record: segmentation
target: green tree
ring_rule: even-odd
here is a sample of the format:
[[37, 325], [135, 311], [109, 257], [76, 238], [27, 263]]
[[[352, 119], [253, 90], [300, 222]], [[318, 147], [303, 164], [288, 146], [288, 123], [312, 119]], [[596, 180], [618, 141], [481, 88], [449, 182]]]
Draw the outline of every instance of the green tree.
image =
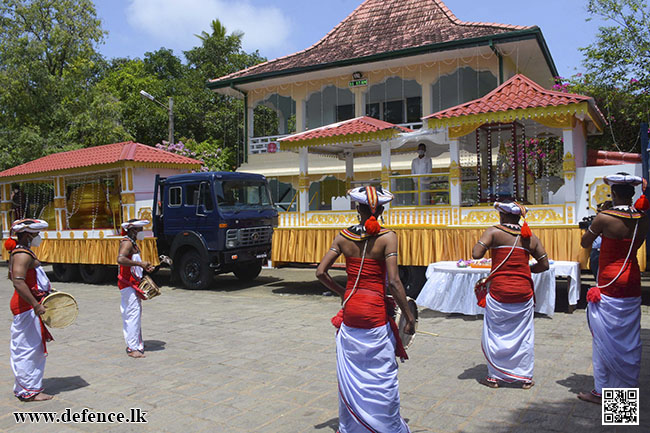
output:
[[595, 42], [583, 49], [583, 64], [586, 69], [586, 75], [577, 74], [569, 80], [569, 91], [593, 96], [609, 122], [604, 136], [590, 138], [589, 144], [592, 148], [639, 152], [639, 126], [641, 122], [648, 122], [650, 115], [650, 26], [650, 10], [646, 0], [588, 0], [587, 9], [591, 16], [602, 18], [608, 24], [600, 27]]
[[[95, 49], [105, 36], [91, 0], [3, 0], [0, 4], [0, 105], [0, 133], [3, 138], [0, 143], [0, 165], [5, 168], [32, 158], [63, 149], [69, 145], [76, 146], [88, 144], [87, 136], [89, 124], [81, 128], [73, 121], [92, 106], [99, 113], [108, 114], [102, 103], [102, 95], [91, 90], [104, 61]], [[108, 136], [125, 134], [116, 122], [98, 129]], [[90, 115], [88, 119], [98, 119]]]

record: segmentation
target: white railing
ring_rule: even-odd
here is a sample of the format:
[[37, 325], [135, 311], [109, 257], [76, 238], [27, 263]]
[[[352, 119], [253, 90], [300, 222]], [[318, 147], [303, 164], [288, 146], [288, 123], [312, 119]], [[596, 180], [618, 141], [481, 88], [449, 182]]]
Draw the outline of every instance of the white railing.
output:
[[289, 134], [284, 134], [282, 135], [278, 135], [259, 137], [252, 137], [249, 142], [249, 153], [254, 154], [267, 153], [268, 149], [268, 144], [272, 142], [277, 142], [277, 150], [279, 150], [279, 143], [276, 141], [280, 139], [287, 136]]
[[423, 126], [423, 122], [413, 122], [409, 123], [402, 123], [397, 125], [408, 128], [413, 130], [417, 130], [422, 128]]

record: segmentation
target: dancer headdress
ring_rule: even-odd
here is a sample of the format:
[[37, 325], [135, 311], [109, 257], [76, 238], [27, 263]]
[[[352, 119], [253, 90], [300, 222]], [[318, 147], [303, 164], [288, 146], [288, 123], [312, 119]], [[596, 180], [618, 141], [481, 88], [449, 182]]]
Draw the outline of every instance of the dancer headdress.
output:
[[642, 195], [634, 204], [635, 209], [643, 211], [650, 209], [650, 203], [645, 194], [645, 190], [647, 185], [647, 181], [641, 177], [622, 172], [605, 176], [603, 179], [604, 183], [611, 186], [614, 185], [628, 185], [635, 187], [642, 184]]
[[[30, 218], [28, 219], [23, 219], [17, 220], [13, 222], [10, 231], [10, 235], [14, 234], [23, 233], [37, 233], [48, 228], [48, 224], [45, 220], [35, 219]], [[16, 246], [16, 241], [10, 237], [5, 241], [4, 246], [7, 251], [12, 251]]]
[[622, 172], [614, 174], [605, 176], [603, 179], [604, 183], [608, 185], [617, 185], [615, 184], [623, 185], [627, 185], [636, 186], [643, 183], [643, 178], [638, 176], [632, 175]]
[[379, 207], [393, 200], [393, 194], [386, 190], [372, 186], [367, 186], [365, 187], [360, 187], [349, 190], [348, 193], [352, 201], [367, 205], [370, 209], [371, 213], [371, 217], [365, 222], [364, 226], [368, 234], [375, 235], [379, 233], [381, 229], [375, 215]]
[[506, 213], [519, 216], [523, 218], [524, 222], [521, 229], [521, 236], [524, 238], [529, 238], [532, 236], [532, 232], [529, 227], [525, 219], [527, 212], [527, 208], [520, 204], [513, 201], [514, 202], [507, 203], [495, 202], [494, 205], [495, 209], [502, 213]]
[[143, 227], [147, 226], [150, 222], [148, 220], [142, 219], [133, 219], [121, 224], [122, 229], [126, 231], [127, 231], [132, 228], [137, 227]]

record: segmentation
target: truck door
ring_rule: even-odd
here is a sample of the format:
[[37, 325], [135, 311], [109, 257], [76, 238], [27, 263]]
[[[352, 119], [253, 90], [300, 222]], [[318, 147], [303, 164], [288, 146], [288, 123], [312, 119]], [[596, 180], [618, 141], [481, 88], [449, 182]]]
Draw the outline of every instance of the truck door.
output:
[[183, 190], [183, 185], [179, 184], [178, 185], [170, 184], [165, 188], [163, 200], [164, 224], [163, 231], [165, 235], [174, 237], [179, 232], [186, 229], [187, 221], [187, 215], [185, 215], [187, 211], [183, 205], [185, 194]]
[[214, 250], [218, 248], [217, 241], [219, 226], [219, 215], [215, 208], [214, 193], [212, 188], [212, 182], [204, 181], [194, 186], [192, 191], [194, 207], [194, 217], [196, 221], [195, 231], [201, 234], [204, 238], [209, 249]]
[[185, 184], [185, 190], [184, 211], [186, 222], [185, 229], [192, 230], [202, 235], [209, 249], [216, 249], [217, 234], [218, 226], [218, 213], [216, 212], [210, 182], [205, 181], [197, 182]]

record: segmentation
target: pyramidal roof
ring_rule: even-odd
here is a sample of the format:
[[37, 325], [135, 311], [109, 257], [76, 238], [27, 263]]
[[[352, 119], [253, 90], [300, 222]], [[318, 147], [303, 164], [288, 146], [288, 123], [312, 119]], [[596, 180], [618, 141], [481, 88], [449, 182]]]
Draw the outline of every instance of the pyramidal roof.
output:
[[493, 112], [541, 107], [554, 107], [585, 102], [594, 103], [592, 97], [582, 95], [550, 90], [549, 91], [522, 74], [517, 74], [483, 97], [438, 112], [425, 117], [422, 119], [436, 119], [451, 118]]
[[0, 178], [41, 173], [47, 173], [76, 168], [98, 166], [125, 161], [130, 161], [153, 164], [169, 164], [189, 168], [200, 168], [202, 162], [195, 159], [176, 154], [135, 142], [129, 141], [51, 154], [43, 157], [0, 172]]
[[452, 13], [441, 0], [366, 0], [319, 41], [305, 50], [283, 57], [268, 61], [222, 77], [210, 80], [209, 87], [215, 88], [234, 79], [316, 66], [430, 45], [488, 36], [520, 30], [533, 29], [537, 27], [518, 26], [480, 22], [463, 22]]

